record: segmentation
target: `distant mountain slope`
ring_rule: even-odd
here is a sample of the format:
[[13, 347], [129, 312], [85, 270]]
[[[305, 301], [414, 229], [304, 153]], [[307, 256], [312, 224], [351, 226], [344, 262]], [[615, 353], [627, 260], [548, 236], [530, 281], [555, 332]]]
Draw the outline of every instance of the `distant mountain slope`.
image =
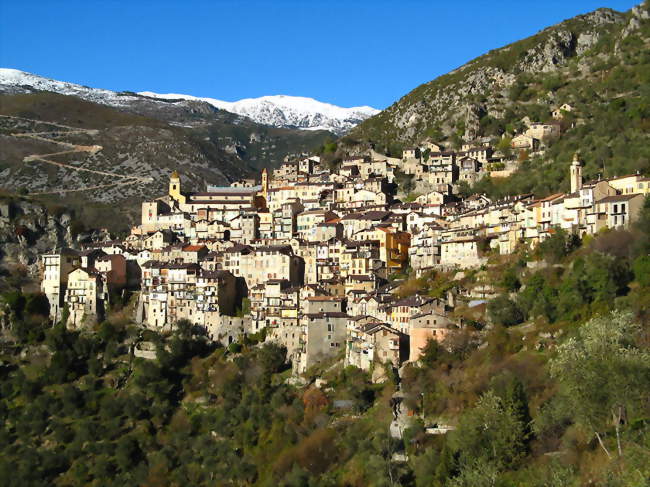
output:
[[[180, 170], [187, 189], [204, 189], [206, 183], [225, 184], [242, 177], [258, 177], [261, 167], [274, 167], [289, 153], [309, 151], [333, 135], [328, 132], [314, 132], [276, 128], [260, 125], [197, 101], [197, 108], [167, 109], [166, 102], [156, 101], [137, 110], [144, 113], [151, 112], [158, 117], [138, 115], [133, 106], [121, 109], [47, 91], [0, 96], [0, 189], [11, 192], [33, 193], [48, 193], [37, 198], [75, 209], [81, 213], [104, 208], [109, 215], [117, 207], [133, 219], [118, 221], [108, 220], [102, 224], [123, 226], [134, 223], [141, 200], [166, 193], [169, 175], [174, 168]], [[51, 154], [55, 152], [65, 152], [45, 159], [82, 168], [78, 170], [28, 158], [34, 155]], [[89, 147], [96, 145], [103, 148], [93, 154], [73, 150], [78, 146]], [[137, 181], [120, 179], [131, 176], [141, 178]], [[15, 136], [36, 133], [36, 137]], [[92, 171], [110, 173], [104, 175]]]
[[[152, 197], [166, 190], [168, 172], [179, 169], [189, 188], [202, 189], [206, 183], [225, 184], [242, 177], [258, 177], [260, 169], [277, 167], [285, 158], [310, 151], [335, 137], [333, 132], [272, 127], [220, 109], [204, 101], [157, 99], [129, 92], [120, 93], [53, 80], [12, 69], [0, 69], [0, 189], [30, 193], [100, 186], [102, 190], [92, 191], [88, 190], [51, 195], [46, 198], [83, 208], [86, 204], [134, 206], [144, 197]], [[54, 157], [55, 161], [81, 166], [92, 170], [136, 175], [145, 178], [153, 178], [152, 183], [105, 186], [112, 178], [85, 171], [59, 168], [33, 161], [25, 163], [22, 158], [35, 154], [45, 154], [60, 150], [61, 145], [30, 137], [13, 137], [17, 133], [54, 130], [52, 124], [39, 124], [33, 121], [43, 121], [75, 128], [96, 130], [91, 137], [88, 132], [61, 135], [63, 142], [75, 145], [100, 145], [104, 148], [96, 154], [70, 153]]]
[[549, 148], [543, 158], [525, 163], [515, 176], [499, 183], [501, 193], [532, 190], [542, 194], [567, 185], [564, 166], [574, 151], [580, 150], [586, 163], [586, 177], [609, 176], [629, 172], [650, 170], [648, 136], [650, 113], [650, 8], [646, 2], [626, 13], [602, 9], [570, 19], [523, 40], [490, 52], [449, 73], [416, 88], [387, 109], [357, 126], [341, 142], [351, 148], [359, 142], [373, 142], [378, 149], [397, 154], [403, 146], [418, 143], [429, 138], [453, 148], [482, 136], [490, 136], [495, 143], [502, 135], [512, 135], [524, 129], [526, 119], [537, 121], [549, 120], [553, 109], [567, 102], [577, 109], [565, 122], [567, 129], [560, 140]]
[[[0, 95], [0, 188], [6, 191], [31, 194], [46, 193], [45, 198], [63, 203], [73, 208], [96, 204], [122, 207], [138, 206], [141, 199], [156, 196], [164, 192], [168, 183], [168, 176], [173, 169], [180, 169], [188, 187], [202, 188], [206, 182], [226, 184], [231, 180], [250, 174], [250, 169], [235, 156], [194, 129], [172, 126], [162, 121], [129, 113], [74, 97], [46, 92], [25, 95]], [[60, 153], [43, 158], [72, 167], [57, 166], [29, 156]], [[78, 146], [88, 147], [96, 145], [103, 148], [96, 153], [77, 151]], [[121, 182], [120, 177], [139, 177], [143, 180], [127, 184], [113, 184]], [[101, 172], [119, 175], [114, 178]]]
[[311, 98], [281, 95], [244, 99], [233, 103], [210, 98], [203, 98], [180, 94], [159, 94], [145, 91], [140, 93], [126, 92], [116, 92], [109, 90], [92, 88], [76, 84], [51, 79], [14, 69], [0, 68], [0, 92], [13, 94], [37, 91], [49, 91], [61, 94], [76, 96], [82, 99], [123, 109], [142, 109], [153, 104], [160, 106], [164, 102], [169, 107], [192, 109], [203, 102], [215, 108], [248, 118], [257, 123], [279, 128], [293, 128], [317, 131], [322, 130], [341, 135], [369, 117], [380, 111], [368, 106], [345, 108], [318, 101]]

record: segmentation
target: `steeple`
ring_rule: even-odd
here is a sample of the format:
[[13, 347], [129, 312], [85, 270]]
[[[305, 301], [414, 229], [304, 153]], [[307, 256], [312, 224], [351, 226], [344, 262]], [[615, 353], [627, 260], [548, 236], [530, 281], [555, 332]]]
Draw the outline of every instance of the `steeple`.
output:
[[183, 196], [181, 192], [181, 182], [179, 173], [175, 169], [170, 176], [169, 187], [169, 196], [180, 203], [184, 203], [185, 201]]
[[266, 168], [263, 168], [261, 178], [262, 194], [266, 200], [267, 198], [268, 200], [268, 190], [269, 188], [268, 173]]
[[582, 188], [582, 165], [579, 159], [579, 154], [577, 151], [574, 155], [573, 160], [570, 167], [570, 177], [571, 193], [574, 193], [578, 191]]

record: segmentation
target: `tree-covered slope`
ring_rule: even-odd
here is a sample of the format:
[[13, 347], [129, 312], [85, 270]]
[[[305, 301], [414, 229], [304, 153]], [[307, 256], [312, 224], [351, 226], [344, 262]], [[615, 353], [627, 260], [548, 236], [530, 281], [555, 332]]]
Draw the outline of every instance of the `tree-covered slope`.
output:
[[[353, 367], [342, 368], [342, 357], [311, 369], [302, 385], [291, 378], [283, 347], [258, 343], [264, 335], [250, 336], [223, 348], [211, 342], [189, 322], [177, 322], [172, 333], [162, 334], [144, 330], [129, 322], [129, 296], [112, 301], [107, 321], [92, 329], [72, 330], [48, 322], [48, 305], [44, 295], [26, 291], [26, 276], [18, 271], [0, 280], [0, 393], [0, 478], [6, 486], [205, 486], [332, 487], [336, 486], [537, 487], [647, 487], [650, 476], [650, 433], [648, 393], [650, 389], [650, 198], [632, 231], [611, 231], [581, 240], [559, 231], [532, 254], [523, 248], [511, 255], [491, 254], [485, 269], [407, 280], [399, 292], [441, 296], [441, 283], [470, 288], [488, 283], [499, 295], [488, 302], [487, 315], [472, 315], [477, 307], [460, 304], [454, 311], [467, 325], [442, 343], [430, 341], [419, 361], [403, 366], [400, 384], [389, 366], [385, 383], [372, 384], [369, 374]], [[403, 397], [401, 437], [391, 437], [391, 405], [395, 396]], [[429, 434], [432, 425], [456, 426], [445, 434]], [[135, 350], [156, 350], [155, 358], [144, 359]]]

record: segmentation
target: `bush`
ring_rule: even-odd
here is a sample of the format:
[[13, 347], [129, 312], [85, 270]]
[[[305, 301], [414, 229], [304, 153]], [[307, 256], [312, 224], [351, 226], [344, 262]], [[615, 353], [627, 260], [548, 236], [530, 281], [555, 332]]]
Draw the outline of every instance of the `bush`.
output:
[[505, 402], [491, 391], [487, 391], [481, 398], [475, 407], [465, 412], [462, 416], [458, 427], [451, 437], [452, 444], [458, 453], [462, 471], [467, 470], [476, 462], [483, 461], [490, 464], [498, 470], [514, 466], [525, 453], [525, 425], [511, 405]]
[[537, 250], [538, 255], [547, 261], [557, 263], [580, 246], [580, 240], [578, 236], [570, 233], [561, 228], [555, 228], [551, 236], [539, 244]]
[[650, 286], [650, 256], [641, 256], [636, 259], [633, 263], [633, 270], [635, 278], [638, 283], [643, 286]]
[[524, 316], [521, 310], [515, 302], [505, 295], [501, 295], [488, 302], [487, 309], [490, 319], [493, 324], [502, 325], [507, 327], [516, 325], [522, 323], [524, 320]]

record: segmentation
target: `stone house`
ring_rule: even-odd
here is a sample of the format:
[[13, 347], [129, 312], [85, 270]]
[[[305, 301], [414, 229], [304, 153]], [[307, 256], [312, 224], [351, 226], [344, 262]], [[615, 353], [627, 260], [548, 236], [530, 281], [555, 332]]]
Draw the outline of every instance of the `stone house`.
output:
[[447, 314], [434, 311], [430, 311], [414, 315], [410, 318], [409, 331], [409, 347], [409, 362], [416, 362], [421, 357], [422, 351], [430, 340], [441, 342], [450, 334], [456, 325], [445, 315]]
[[540, 140], [542, 140], [553, 137], [559, 137], [561, 130], [561, 126], [559, 122], [555, 121], [547, 123], [535, 122], [531, 123], [528, 129], [523, 133], [526, 135], [534, 138]]
[[405, 148], [402, 153], [402, 159], [404, 160], [415, 159], [419, 159], [421, 156], [420, 149], [417, 147], [408, 147], [410, 148]]
[[636, 175], [631, 175], [607, 179], [608, 184], [621, 194], [641, 194], [646, 195], [650, 194], [650, 178], [635, 174]]
[[[304, 277], [304, 261], [301, 257], [295, 256], [290, 245], [270, 245], [268, 246], [258, 246], [251, 252], [242, 254], [240, 258], [238, 270], [239, 274], [233, 272], [233, 274], [243, 277], [249, 287], [271, 280], [278, 279], [286, 279], [293, 285], [299, 285], [303, 283]], [[224, 269], [230, 270], [226, 265], [224, 261]]]
[[463, 268], [478, 267], [483, 261], [479, 252], [479, 239], [471, 236], [444, 240], [440, 241], [440, 265], [444, 267], [452, 267], [457, 266]]
[[181, 248], [181, 253], [180, 257], [184, 263], [197, 263], [203, 259], [209, 252], [208, 248], [204, 245], [187, 245], [182, 247]]
[[296, 223], [297, 225], [296, 229], [299, 236], [304, 238], [308, 235], [313, 235], [316, 231], [316, 226], [331, 220], [339, 218], [337, 214], [333, 212], [325, 210], [311, 210], [309, 211], [305, 211], [297, 215]]
[[417, 197], [415, 201], [422, 205], [440, 205], [444, 204], [445, 200], [445, 194], [437, 191], [430, 191]]
[[336, 355], [341, 351], [345, 344], [348, 315], [342, 312], [323, 312], [319, 313], [305, 314], [302, 320], [303, 328], [305, 332], [304, 339], [305, 342], [298, 356], [297, 362], [294, 366], [296, 371], [303, 374], [309, 368], [321, 361]]
[[41, 290], [48, 300], [50, 307], [50, 317], [53, 321], [57, 321], [61, 318], [61, 314], [64, 304], [64, 300], [68, 283], [69, 274], [76, 268], [81, 266], [81, 259], [77, 250], [65, 248], [57, 252], [43, 254], [41, 257]]
[[645, 197], [641, 194], [625, 194], [619, 195], [608, 196], [596, 202], [597, 208], [597, 213], [606, 215], [606, 226], [609, 228], [628, 229], [632, 223], [637, 220], [639, 214], [644, 205]]
[[97, 322], [104, 318], [104, 307], [108, 302], [108, 291], [104, 280], [99, 272], [86, 268], [78, 268], [69, 273], [68, 279], [68, 283], [65, 295], [65, 303], [68, 308], [69, 314], [67, 324], [74, 328], [78, 328], [83, 324]]
[[344, 282], [344, 292], [346, 296], [356, 291], [362, 291], [366, 293], [369, 293], [373, 291], [377, 288], [379, 282], [376, 273], [362, 274], [357, 274], [357, 275], [348, 273]]
[[408, 336], [392, 328], [386, 324], [377, 322], [367, 322], [349, 330], [346, 342], [346, 348], [345, 365], [353, 365], [366, 371], [370, 371], [374, 364], [390, 364], [394, 367], [399, 367], [407, 357], [408, 349]]
[[563, 119], [566, 113], [570, 113], [573, 112], [573, 108], [570, 104], [566, 103], [564, 103], [564, 104], [557, 108], [552, 111], [552, 116], [555, 120], [559, 120]]
[[119, 292], [127, 286], [127, 261], [123, 254], [108, 254], [97, 258], [94, 263], [94, 267], [99, 273], [103, 275], [109, 292]]
[[528, 150], [534, 152], [538, 150], [540, 145], [540, 140], [532, 136], [525, 134], [519, 134], [512, 138], [511, 145], [512, 149], [523, 150]]
[[148, 250], [161, 249], [175, 241], [176, 239], [174, 235], [171, 231], [167, 230], [158, 230], [149, 235], [144, 238], [143, 243], [143, 248]]

